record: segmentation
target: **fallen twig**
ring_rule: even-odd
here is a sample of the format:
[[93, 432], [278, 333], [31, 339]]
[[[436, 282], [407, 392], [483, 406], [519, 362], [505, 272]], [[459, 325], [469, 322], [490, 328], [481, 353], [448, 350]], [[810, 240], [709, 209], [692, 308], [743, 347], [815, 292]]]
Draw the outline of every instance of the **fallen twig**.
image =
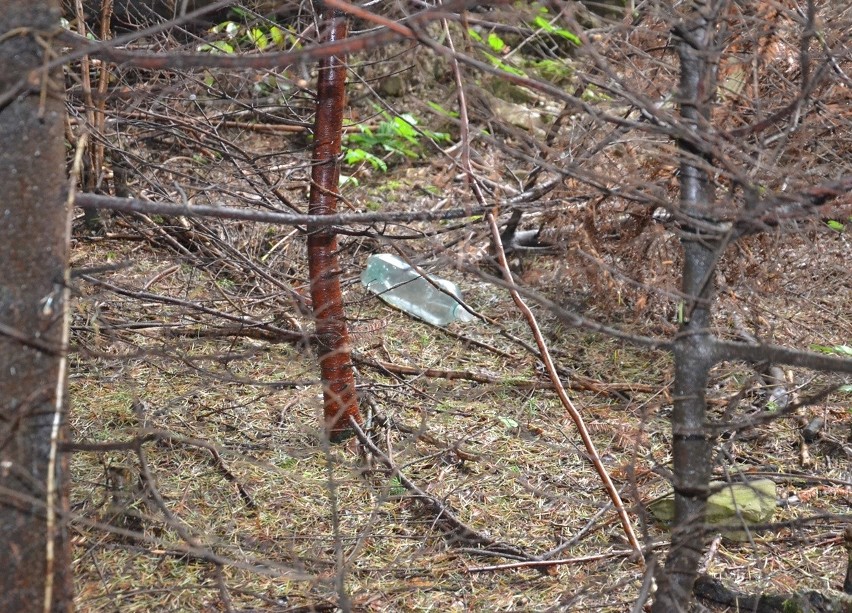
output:
[[410, 493], [434, 515], [435, 524], [443, 530], [446, 538], [453, 542], [459, 542], [498, 555], [507, 555], [513, 558], [525, 560], [529, 560], [533, 558], [518, 547], [492, 539], [477, 532], [465, 524], [443, 503], [435, 497], [426, 492], [402, 473], [398, 466], [383, 452], [378, 448], [355, 420], [350, 417], [349, 423], [360, 443], [370, 451], [376, 459], [386, 466], [405, 489]]
[[[406, 366], [369, 358], [361, 354], [354, 354], [354, 358], [358, 363], [399, 375], [412, 375], [453, 380], [467, 380], [481, 383], [505, 385], [522, 388], [543, 389], [549, 389], [554, 387], [552, 381], [526, 380], [512, 377], [508, 378], [503, 378], [476, 372]], [[628, 383], [610, 383], [602, 382], [572, 374], [572, 381], [567, 384], [568, 389], [586, 391], [592, 391], [605, 394], [614, 394], [627, 391], [645, 393], [655, 393], [659, 391], [659, 386]]]
[[560, 565], [576, 564], [593, 561], [631, 556], [635, 552], [627, 550], [622, 551], [572, 558], [549, 560], [529, 560], [497, 565], [467, 568], [465, 572], [469, 573], [486, 572], [524, 568], [531, 568], [546, 569]]

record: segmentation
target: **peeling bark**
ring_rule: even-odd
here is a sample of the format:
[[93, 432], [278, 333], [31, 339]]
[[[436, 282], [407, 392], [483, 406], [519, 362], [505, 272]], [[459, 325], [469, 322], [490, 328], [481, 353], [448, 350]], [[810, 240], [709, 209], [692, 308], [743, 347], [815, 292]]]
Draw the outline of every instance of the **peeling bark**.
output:
[[[350, 415], [360, 423], [349, 337], [346, 324], [339, 278], [340, 270], [337, 253], [337, 237], [332, 227], [308, 225], [308, 251], [311, 293], [318, 340], [323, 387], [325, 427], [330, 440], [335, 443], [353, 435], [349, 420]], [[320, 62], [318, 75], [312, 177], [310, 194], [309, 215], [335, 215], [337, 208], [339, 172], [345, 90], [346, 68], [344, 57], [333, 56]], [[341, 14], [325, 7], [322, 14], [325, 30], [322, 42], [337, 42], [347, 37], [347, 19]]]

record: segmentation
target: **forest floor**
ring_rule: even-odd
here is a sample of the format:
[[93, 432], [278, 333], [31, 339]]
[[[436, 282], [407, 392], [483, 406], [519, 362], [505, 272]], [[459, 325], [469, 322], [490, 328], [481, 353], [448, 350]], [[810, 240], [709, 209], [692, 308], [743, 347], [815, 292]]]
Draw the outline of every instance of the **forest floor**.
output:
[[[97, 233], [77, 224], [71, 257], [76, 276], [70, 385], [72, 441], [112, 445], [108, 450], [78, 451], [71, 456], [74, 565], [80, 611], [332, 611], [346, 599], [355, 611], [628, 611], [643, 589], [644, 570], [630, 554], [623, 530], [573, 425], [537, 360], [530, 328], [505, 289], [491, 282], [490, 244], [483, 220], [374, 226], [341, 238], [341, 273], [363, 414], [375, 443], [400, 471], [481, 536], [520, 549], [519, 560], [489, 552], [468, 539], [448, 537], [440, 523], [380, 461], [353, 443], [330, 447], [321, 436], [321, 390], [309, 311], [298, 305], [309, 296], [304, 233], [285, 226], [106, 214]], [[579, 229], [565, 220], [576, 214], [563, 192], [524, 220], [528, 230], [540, 223], [565, 224], [550, 254], [513, 254], [512, 265], [572, 397], [650, 555], [666, 556], [667, 530], [652, 521], [644, 506], [669, 492], [672, 363], [669, 355], [575, 327], [535, 301], [533, 292], [585, 317], [636, 335], [669, 338], [677, 331], [678, 238], [663, 225], [649, 223], [624, 240], [597, 238], [592, 253]], [[769, 477], [777, 484], [776, 527], [753, 531], [746, 542], [716, 538], [701, 570], [753, 593], [837, 589], [843, 582], [847, 558], [839, 516], [848, 515], [852, 488], [852, 396], [839, 390], [798, 411], [717, 436], [713, 475], [722, 480]], [[744, 331], [769, 342], [804, 349], [848, 346], [852, 337], [850, 234], [815, 220], [790, 231], [748, 238], [729, 248], [722, 262], [713, 333], [740, 341]], [[210, 123], [214, 106], [180, 99], [170, 112], [193, 126], [148, 117], [165, 136], [148, 137], [151, 126], [131, 117], [123, 137], [137, 144], [132, 190], [136, 196], [201, 204], [276, 201], [258, 177], [267, 176], [300, 207], [306, 200], [308, 158], [305, 137]], [[368, 254], [398, 249], [462, 288], [467, 302], [484, 318], [438, 329], [391, 308], [364, 290], [358, 280]], [[397, 160], [385, 174], [363, 165], [343, 192], [352, 210], [385, 212], [459, 207], [471, 201], [469, 190], [443, 154], [433, 148], [410, 160]], [[719, 363], [707, 392], [712, 420], [769, 416], [768, 388], [752, 364]], [[801, 399], [847, 380], [793, 368], [787, 374], [790, 393]], [[478, 162], [484, 177], [505, 183], [514, 161], [497, 147], [481, 145]], [[390, 104], [426, 115], [413, 98], [447, 101], [445, 91], [420, 89]], [[825, 423], [809, 446], [801, 438], [802, 427], [818, 417]], [[636, 274], [642, 266], [641, 287], [625, 280]], [[244, 88], [251, 77], [221, 87]]]

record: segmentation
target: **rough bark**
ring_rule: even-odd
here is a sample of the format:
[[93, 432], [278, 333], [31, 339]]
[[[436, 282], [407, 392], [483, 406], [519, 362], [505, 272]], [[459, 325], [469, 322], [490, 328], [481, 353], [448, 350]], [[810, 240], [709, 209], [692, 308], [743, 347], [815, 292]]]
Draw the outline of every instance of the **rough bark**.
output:
[[[682, 292], [691, 298], [682, 304], [682, 323], [672, 348], [675, 365], [673, 413], [672, 417], [673, 483], [675, 495], [675, 521], [672, 531], [672, 543], [664, 569], [657, 572], [659, 590], [653, 608], [654, 613], [668, 613], [688, 610], [704, 545], [703, 532], [711, 470], [710, 447], [706, 425], [706, 403], [705, 392], [710, 370], [716, 360], [714, 339], [710, 332], [711, 307], [714, 291], [714, 272], [721, 236], [713, 236], [694, 228], [685, 227], [682, 242], [684, 253]], [[699, 137], [710, 119], [710, 105], [715, 93], [715, 71], [711, 55], [715, 49], [713, 15], [717, 14], [711, 5], [695, 1], [689, 21], [676, 28], [681, 69], [679, 92], [682, 126], [690, 131], [693, 137]], [[714, 196], [707, 170], [710, 164], [709, 156], [693, 144], [697, 139], [685, 139], [678, 143], [683, 154], [680, 169], [680, 208], [687, 217], [703, 222], [714, 222]]]
[[65, 273], [68, 261], [69, 208], [65, 197], [63, 122], [63, 76], [61, 68], [48, 74], [38, 72], [59, 22], [59, 0], [3, 0], [0, 5], [0, 56], [3, 60], [0, 89], [5, 94], [25, 82], [24, 94], [6, 100], [0, 108], [0, 316], [0, 506], [0, 611], [72, 611], [72, 587], [67, 533], [64, 522], [67, 515], [67, 472], [64, 458], [56, 452], [65, 432], [65, 348], [67, 344]]
[[[349, 417], [354, 417], [360, 423], [350, 345], [346, 323], [339, 278], [340, 270], [337, 253], [337, 239], [333, 227], [308, 225], [308, 252], [311, 292], [319, 347], [321, 372], [323, 385], [325, 426], [331, 442], [337, 442], [352, 435]], [[346, 65], [343, 57], [334, 56], [320, 62], [318, 76], [312, 176], [309, 211], [313, 215], [335, 215], [338, 200], [339, 158], [341, 151], [342, 125], [345, 96]], [[347, 19], [331, 9], [324, 9], [322, 17], [325, 27], [323, 42], [339, 41], [347, 37]]]

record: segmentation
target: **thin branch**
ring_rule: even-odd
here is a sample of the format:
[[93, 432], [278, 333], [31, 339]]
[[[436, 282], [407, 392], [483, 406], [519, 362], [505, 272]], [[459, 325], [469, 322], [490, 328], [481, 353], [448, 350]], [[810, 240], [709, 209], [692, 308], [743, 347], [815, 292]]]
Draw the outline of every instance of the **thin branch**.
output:
[[[354, 355], [357, 362], [377, 369], [400, 375], [422, 376], [433, 378], [441, 378], [449, 380], [467, 380], [485, 384], [506, 385], [521, 389], [527, 388], [540, 389], [554, 388], [552, 382], [537, 380], [522, 380], [512, 377], [497, 377], [471, 371], [461, 371], [400, 365], [380, 360], [375, 360], [362, 355]], [[612, 394], [620, 392], [649, 393], [659, 393], [659, 386], [642, 384], [626, 383], [609, 383], [571, 374], [575, 381], [569, 383], [567, 387], [573, 390], [592, 391], [604, 394]]]
[[374, 213], [349, 213], [330, 215], [321, 215], [299, 214], [236, 208], [221, 206], [163, 203], [131, 198], [121, 198], [89, 193], [82, 193], [75, 196], [74, 205], [84, 209], [107, 209], [122, 212], [132, 212], [153, 215], [200, 217], [240, 220], [291, 226], [310, 224], [314, 226], [325, 226], [422, 221], [439, 221], [464, 218], [484, 214], [485, 209], [477, 207], [468, 209], [450, 209], [442, 211], [422, 211]]
[[446, 536], [452, 540], [477, 547], [497, 555], [507, 554], [512, 557], [528, 560], [533, 558], [519, 548], [509, 544], [496, 541], [477, 532], [465, 524], [444, 504], [435, 497], [426, 492], [409, 479], [387, 455], [378, 448], [355, 420], [350, 417], [349, 423], [360, 443], [388, 468], [393, 477], [397, 478], [402, 486], [409, 492], [434, 515], [436, 525], [440, 526], [445, 532]]
[[714, 350], [718, 360], [740, 360], [756, 362], [766, 361], [773, 364], [783, 364], [802, 367], [816, 370], [848, 373], [852, 374], [852, 359], [792, 349], [774, 345], [764, 344], [752, 344], [717, 340], [714, 344]]
[[[394, 29], [381, 30], [368, 34], [315, 45], [294, 51], [241, 55], [201, 53], [156, 53], [133, 51], [116, 46], [143, 36], [166, 29], [169, 25], [163, 24], [114, 40], [94, 43], [80, 36], [64, 30], [57, 33], [57, 39], [76, 50], [45, 65], [44, 70], [49, 70], [86, 56], [95, 56], [117, 63], [151, 70], [201, 68], [244, 69], [266, 69], [302, 66], [335, 56], [343, 56], [368, 50], [405, 38], [417, 40], [412, 26], [422, 27], [434, 21], [453, 17], [453, 11], [464, 10], [470, 5], [479, 3], [472, 0], [455, 0], [437, 8], [423, 11], [413, 16], [405, 22], [409, 25], [398, 24]], [[209, 11], [209, 7], [203, 10], [188, 14], [181, 20], [185, 21]], [[29, 84], [24, 80], [17, 85], [22, 89]], [[218, 2], [215, 6], [227, 6], [231, 2]]]
[[572, 558], [549, 560], [538, 560], [522, 561], [504, 564], [488, 566], [467, 568], [464, 572], [471, 573], [488, 572], [526, 568], [530, 568], [549, 569], [558, 565], [578, 564], [616, 558], [628, 557], [633, 555], [634, 551], [620, 551], [608, 553]]
[[249, 328], [256, 328], [268, 331], [275, 335], [280, 339], [295, 342], [303, 342], [311, 338], [302, 333], [284, 329], [269, 323], [257, 321], [246, 317], [231, 314], [218, 310], [206, 307], [194, 302], [147, 292], [139, 292], [127, 289], [82, 273], [79, 277], [89, 283], [102, 287], [120, 295], [139, 300], [148, 300], [163, 304], [183, 307], [216, 317], [235, 322]]
[[[514, 302], [527, 321], [539, 350], [539, 356], [557, 393], [558, 397], [576, 425], [592, 463], [602, 480], [609, 496], [621, 520], [624, 531], [630, 544], [642, 565], [644, 565], [644, 555], [620, 496], [602, 462], [581, 416], [564, 389], [546, 343], [542, 335], [534, 315], [526, 304], [517, 290], [511, 288], [510, 293]], [[448, 37], [450, 60], [456, 83], [460, 114], [462, 149], [461, 162], [473, 193], [480, 206], [485, 206], [486, 202], [472, 168], [469, 153], [470, 147], [469, 122], [463, 84], [464, 80], [451, 37]], [[493, 210], [488, 210], [485, 217], [491, 232], [493, 246], [505, 281], [510, 284], [514, 283], [502, 243], [501, 234]]]

